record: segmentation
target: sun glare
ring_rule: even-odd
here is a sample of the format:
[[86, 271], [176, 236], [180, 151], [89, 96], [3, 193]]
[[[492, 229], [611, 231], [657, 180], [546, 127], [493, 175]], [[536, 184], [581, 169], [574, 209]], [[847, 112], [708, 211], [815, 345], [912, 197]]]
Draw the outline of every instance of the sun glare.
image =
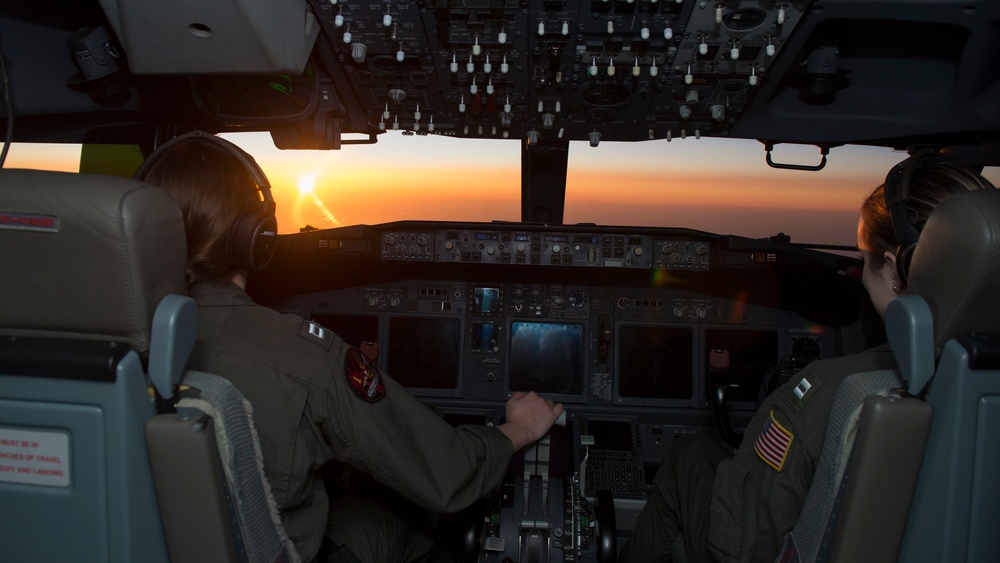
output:
[[315, 188], [315, 175], [308, 175], [300, 178], [298, 182], [298, 188], [301, 195], [305, 195], [312, 194]]

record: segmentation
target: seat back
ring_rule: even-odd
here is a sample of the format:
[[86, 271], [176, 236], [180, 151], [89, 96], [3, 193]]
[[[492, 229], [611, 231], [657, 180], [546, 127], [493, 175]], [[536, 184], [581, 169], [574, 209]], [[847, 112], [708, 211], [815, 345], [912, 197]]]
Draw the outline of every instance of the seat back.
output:
[[923, 237], [914, 257], [914, 266], [923, 261], [937, 265], [937, 271], [922, 273], [911, 279], [911, 291], [925, 300], [926, 308], [900, 302], [894, 309], [904, 319], [922, 315], [933, 319], [933, 343], [925, 339], [923, 347], [941, 352], [932, 377], [925, 381], [915, 378], [910, 385], [914, 393], [926, 388], [926, 400], [935, 413], [899, 556], [899, 561], [1000, 561], [1000, 537], [995, 530], [1000, 517], [1000, 433], [1000, 350], [1000, 229], [1000, 193], [996, 189], [951, 198], [940, 205], [925, 227], [940, 235], [924, 243]]
[[[957, 526], [942, 524], [946, 507], [982, 516], [1000, 504], [1000, 473], [984, 473], [983, 456], [977, 449], [989, 444], [995, 462], [999, 444], [989, 440], [984, 432], [990, 416], [999, 421], [1000, 408], [975, 403], [998, 393], [987, 383], [972, 391], [951, 351], [961, 347], [954, 338], [965, 331], [997, 331], [1000, 327], [1000, 302], [995, 297], [1000, 289], [1000, 191], [987, 190], [953, 196], [938, 206], [924, 228], [911, 265], [908, 294], [890, 303], [886, 315], [886, 332], [899, 367], [898, 380], [894, 371], [851, 375], [837, 391], [820, 463], [798, 522], [786, 541], [778, 560], [789, 560], [794, 553], [800, 561], [914, 560], [925, 561], [971, 560], [955, 554], [965, 552], [941, 545], [941, 530]], [[969, 517], [958, 521], [956, 533], [984, 550], [983, 542], [995, 541], [995, 534], [982, 534], [968, 525]], [[954, 507], [955, 494], [945, 493], [945, 484], [965, 487], [964, 508]], [[980, 494], [992, 499], [993, 505], [979, 503]], [[925, 401], [917, 398], [932, 382]], [[937, 364], [935, 350], [946, 349]], [[996, 560], [998, 551], [989, 551]]]
[[[25, 170], [0, 170], [0, 254], [10, 275], [0, 276], [0, 506], [17, 508], [0, 510], [0, 561], [195, 562], [297, 562], [298, 556], [283, 529], [262, 468], [250, 407], [236, 389], [218, 376], [183, 371], [198, 331], [197, 305], [185, 293], [186, 246], [181, 212], [166, 192], [138, 181], [106, 176]], [[181, 412], [158, 414], [150, 383], [167, 411], [178, 400], [174, 389], [184, 375], [193, 404]]]
[[173, 327], [195, 334], [197, 318], [193, 302], [183, 296], [186, 252], [181, 214], [165, 192], [142, 183], [115, 177], [26, 170], [0, 170], [0, 251], [6, 273], [0, 277], [0, 506], [0, 529], [5, 530], [0, 552], [1, 561], [167, 561], [167, 554], [143, 437], [143, 424], [157, 413], [147, 388], [145, 361], [162, 377], [176, 379], [190, 349], [189, 337], [152, 347], [153, 333], [177, 334]]

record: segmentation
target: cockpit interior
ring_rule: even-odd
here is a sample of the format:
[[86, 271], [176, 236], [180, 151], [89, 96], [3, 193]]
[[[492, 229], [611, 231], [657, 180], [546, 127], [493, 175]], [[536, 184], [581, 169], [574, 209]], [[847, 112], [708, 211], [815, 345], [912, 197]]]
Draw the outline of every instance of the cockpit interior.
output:
[[[144, 157], [171, 138], [195, 130], [216, 134], [265, 133], [281, 151], [364, 153], [389, 135], [445, 138], [465, 146], [492, 140], [518, 144], [520, 220], [444, 220], [416, 217], [387, 222], [302, 229], [278, 234], [273, 260], [246, 280], [253, 301], [335, 332], [450, 424], [499, 425], [509, 396], [531, 390], [564, 405], [566, 413], [543, 440], [516, 455], [501, 487], [466, 514], [442, 517], [454, 530], [443, 538], [455, 560], [515, 563], [612, 562], [631, 532], [658, 469], [677, 437], [703, 433], [734, 449], [761, 401], [812, 361], [853, 354], [887, 342], [886, 329], [861, 283], [863, 264], [855, 246], [794, 243], [777, 224], [769, 238], [676, 226], [566, 221], [569, 152], [632, 144], [718, 138], [754, 144], [769, 168], [805, 174], [851, 163], [835, 159], [838, 147], [877, 147], [905, 153], [930, 147], [977, 168], [997, 184], [1000, 172], [1000, 3], [992, 0], [371, 0], [53, 0], [0, 6], [3, 153], [21, 143], [81, 145], [80, 173], [130, 177]], [[75, 289], [56, 285], [60, 263], [100, 277], [105, 261], [58, 250], [38, 263], [12, 236], [51, 228], [28, 193], [0, 203], [0, 255], [14, 256], [0, 271], [0, 524], [0, 561], [179, 561], [214, 553], [188, 537], [185, 552], [170, 542], [161, 492], [144, 508], [112, 491], [122, 485], [101, 472], [116, 464], [147, 463], [145, 450], [102, 458], [127, 440], [102, 429], [79, 430], [72, 424], [141, 425], [157, 413], [111, 417], [112, 408], [87, 403], [63, 418], [48, 418], [48, 408], [72, 402], [77, 391], [48, 398], [40, 389], [66, 381], [72, 358], [50, 370], [30, 367], [47, 353], [22, 350], [25, 337], [141, 342], [65, 323], [51, 308]], [[961, 455], [980, 451], [968, 474], [982, 495], [963, 516], [933, 550], [920, 543], [930, 525], [910, 512], [888, 553], [900, 561], [985, 561], [1000, 555], [993, 528], [1000, 500], [994, 432], [1000, 410], [994, 343], [981, 352], [991, 378]], [[105, 308], [110, 288], [92, 280], [74, 285]], [[785, 160], [776, 150], [783, 145], [808, 145], [809, 160]], [[0, 192], [20, 194], [12, 184], [35, 183], [0, 169]], [[51, 463], [25, 460], [30, 443], [40, 443]], [[149, 478], [129, 473], [117, 477], [152, 490]], [[221, 560], [258, 561], [240, 547]], [[143, 354], [141, 374], [152, 378], [154, 356]], [[81, 526], [62, 546], [58, 526]], [[995, 311], [995, 300], [978, 295], [974, 307]], [[148, 399], [144, 383], [121, 396]], [[217, 532], [239, 547], [241, 533]], [[179, 378], [184, 366], [164, 362]], [[21, 504], [41, 507], [20, 515]], [[79, 488], [96, 488], [74, 501]]]

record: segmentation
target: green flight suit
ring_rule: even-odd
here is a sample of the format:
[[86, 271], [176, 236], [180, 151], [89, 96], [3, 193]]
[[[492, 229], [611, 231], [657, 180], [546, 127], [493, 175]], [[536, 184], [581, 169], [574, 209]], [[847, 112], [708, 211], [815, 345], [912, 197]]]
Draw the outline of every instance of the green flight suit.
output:
[[686, 552], [692, 562], [714, 560], [725, 562], [772, 562], [778, 554], [783, 537], [796, 524], [815, 472], [825, 438], [827, 422], [838, 385], [847, 377], [856, 373], [897, 368], [888, 344], [858, 354], [813, 362], [766, 398], [747, 426], [742, 443], [732, 457], [706, 436], [675, 444], [658, 472], [646, 505], [640, 514], [634, 532], [622, 549], [621, 563], [644, 563], [654, 561], [671, 561], [671, 548], [675, 536], [683, 534]]
[[377, 379], [362, 386], [352, 385], [345, 362], [358, 361], [359, 353], [330, 331], [292, 314], [282, 314], [257, 304], [234, 283], [218, 286], [198, 283], [189, 288], [200, 309], [199, 337], [188, 368], [221, 375], [233, 382], [253, 407], [267, 475], [285, 527], [305, 562], [315, 557], [326, 532], [333, 532], [334, 540], [367, 536], [374, 546], [396, 539], [395, 531], [378, 530], [380, 519], [355, 511], [351, 521], [328, 522], [331, 507], [320, 469], [331, 460], [345, 463], [372, 476], [377, 481], [428, 510], [441, 513], [460, 511], [500, 485], [513, 454], [511, 441], [496, 427], [470, 425], [453, 428], [389, 377], [370, 369]]

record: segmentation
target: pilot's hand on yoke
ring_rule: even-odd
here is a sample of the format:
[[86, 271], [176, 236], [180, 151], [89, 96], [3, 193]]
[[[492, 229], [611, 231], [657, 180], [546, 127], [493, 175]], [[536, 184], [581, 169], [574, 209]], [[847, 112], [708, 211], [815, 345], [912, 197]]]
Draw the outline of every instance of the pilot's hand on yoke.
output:
[[519, 391], [513, 394], [506, 404], [506, 421], [498, 427], [512, 442], [514, 451], [518, 451], [543, 437], [564, 410], [563, 405], [544, 398], [533, 391], [527, 393]]

